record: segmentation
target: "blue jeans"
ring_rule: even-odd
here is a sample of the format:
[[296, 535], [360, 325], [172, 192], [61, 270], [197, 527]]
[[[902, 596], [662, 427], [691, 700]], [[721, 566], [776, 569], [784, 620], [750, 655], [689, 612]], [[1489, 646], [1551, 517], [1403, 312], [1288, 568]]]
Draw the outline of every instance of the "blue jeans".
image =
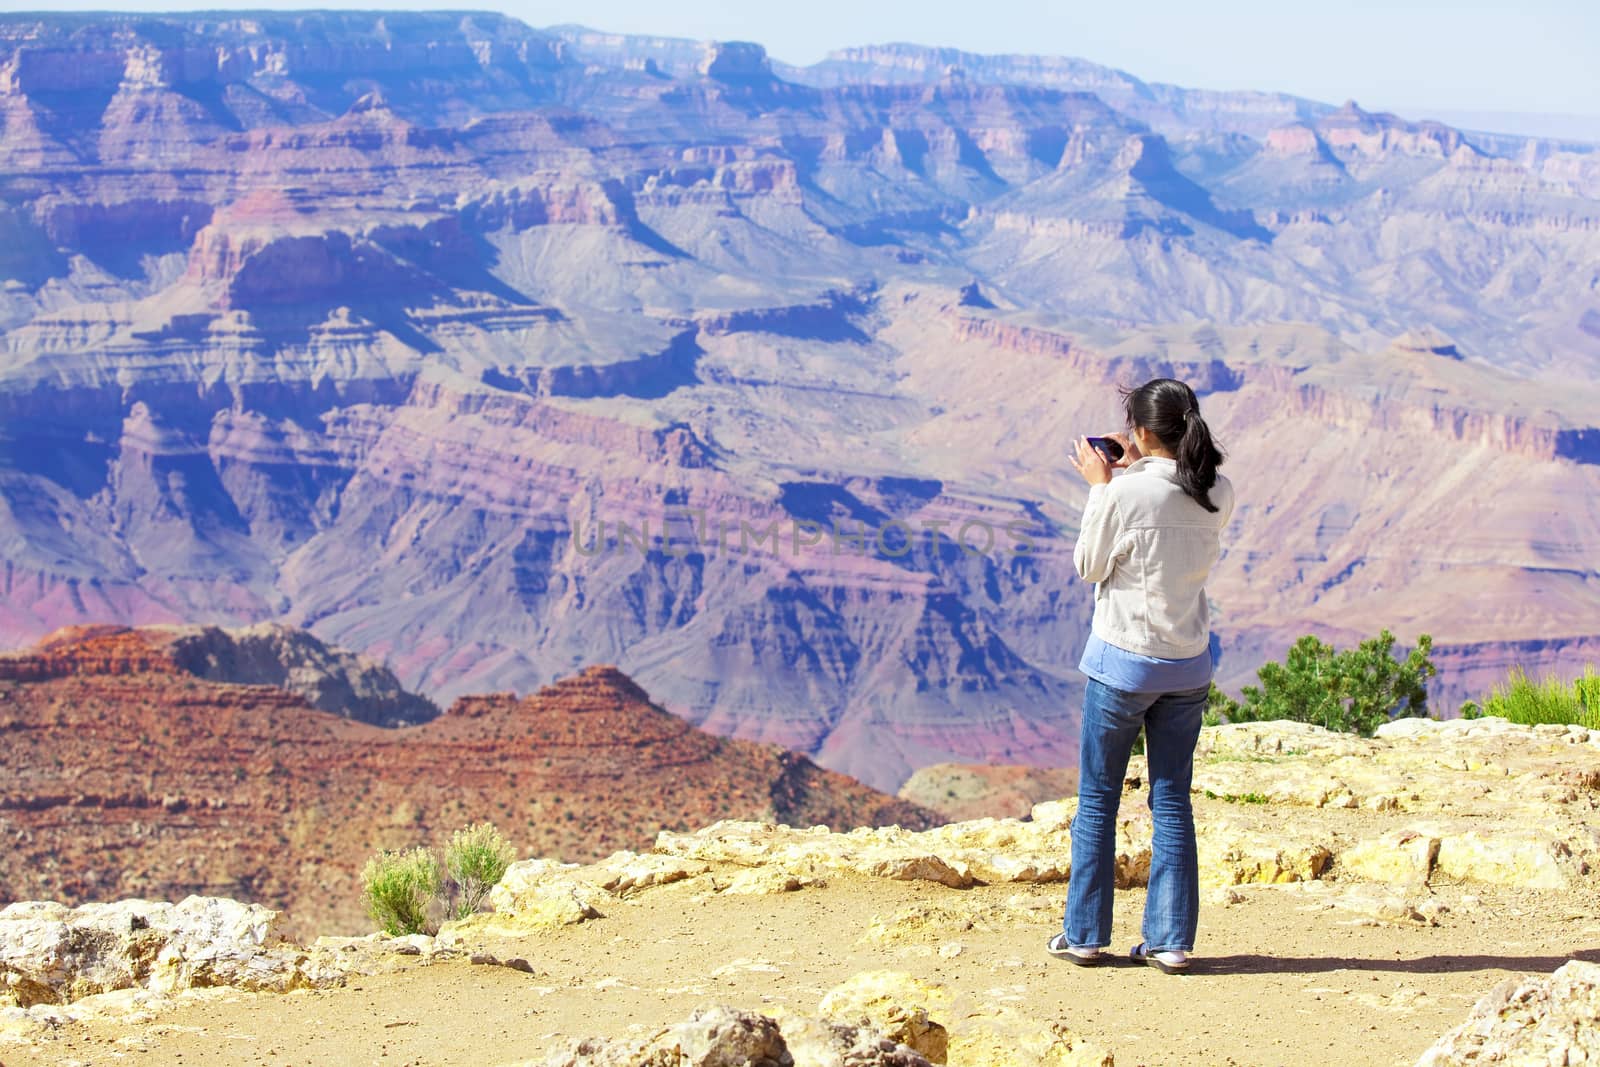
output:
[[1080, 750], [1079, 806], [1071, 824], [1071, 872], [1063, 926], [1069, 946], [1096, 949], [1111, 944], [1115, 866], [1116, 819], [1127, 765], [1142, 724], [1145, 732], [1149, 778], [1149, 804], [1153, 820], [1152, 860], [1142, 930], [1147, 951], [1192, 950], [1197, 926], [1199, 901], [1195, 831], [1190, 794], [1194, 752], [1210, 687], [1171, 693], [1128, 693], [1090, 679], [1086, 687]]

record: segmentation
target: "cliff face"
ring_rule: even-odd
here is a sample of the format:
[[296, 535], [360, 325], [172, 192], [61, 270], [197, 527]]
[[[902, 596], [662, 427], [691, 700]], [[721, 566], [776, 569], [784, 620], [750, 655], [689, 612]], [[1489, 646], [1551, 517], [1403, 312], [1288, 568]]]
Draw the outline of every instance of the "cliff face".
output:
[[1075, 434], [1119, 425], [1113, 386], [1161, 373], [1192, 380], [1224, 442], [1243, 506], [1212, 589], [1231, 684], [1309, 629], [1339, 637], [1427, 631], [1454, 651], [1438, 693], [1454, 703], [1514, 649], [1571, 670], [1596, 640], [1594, 581], [1596, 442], [1593, 155], [1580, 146], [1485, 142], [1440, 126], [1273, 96], [1188, 93], [1073, 60], [970, 56], [896, 47], [853, 52], [797, 73], [756, 47], [536, 30], [490, 14], [314, 13], [0, 18], [0, 144], [9, 190], [0, 228], [0, 639], [22, 644], [71, 623], [302, 624], [387, 663], [401, 683], [441, 700], [485, 689], [533, 690], [598, 659], [616, 662], [670, 708], [709, 728], [786, 744], [884, 789], [941, 761], [1071, 765], [1089, 594], [1067, 562], [1083, 495], [1061, 461]]
[[[53, 94], [79, 94], [66, 108], [45, 110], [46, 135], [61, 143], [94, 145], [115, 158], [133, 158], [171, 134], [214, 136], [228, 130], [312, 121], [339, 114], [374, 91], [423, 111], [469, 115], [478, 109], [444, 88], [451, 82], [468, 89], [471, 98], [525, 106], [540, 101], [539, 83], [567, 64], [560, 41], [496, 14], [314, 12], [282, 14], [253, 12], [238, 16], [204, 15], [181, 18], [102, 14], [8, 17], [0, 27], [0, 93], [30, 102], [15, 115], [37, 118]], [[101, 97], [106, 128], [96, 137], [94, 111], [72, 107], [93, 95]], [[152, 142], [134, 134], [135, 122], [154, 135]]]
[[389, 670], [344, 650], [326, 645], [307, 632], [272, 623], [232, 629], [209, 626], [166, 626], [137, 631], [114, 625], [69, 626], [50, 633], [26, 654], [0, 653], [0, 680], [25, 683], [43, 682], [80, 676], [171, 675], [182, 673], [210, 681], [239, 685], [274, 687], [301, 697], [317, 709], [374, 725], [401, 726], [434, 718], [439, 712], [429, 701], [406, 692]]
[[643, 847], [660, 828], [684, 828], [730, 814], [792, 823], [928, 825], [931, 815], [773, 746], [714, 738], [656, 707], [639, 687], [613, 668], [591, 668], [524, 698], [503, 694], [464, 698], [424, 725], [387, 730], [319, 710], [291, 686], [327, 704], [364, 686], [363, 707], [413, 711], [370, 670], [352, 670], [354, 658], [292, 631], [260, 628], [233, 634], [198, 628], [136, 630], [108, 627], [62, 632], [35, 649], [0, 657], [0, 763], [6, 783], [0, 803], [12, 835], [0, 875], [10, 894], [73, 901], [137, 895], [178, 898], [191, 893], [240, 896], [286, 910], [299, 931], [360, 929], [359, 870], [373, 851], [439, 841], [470, 821], [494, 821], [517, 845], [541, 855], [593, 860], [622, 847]]

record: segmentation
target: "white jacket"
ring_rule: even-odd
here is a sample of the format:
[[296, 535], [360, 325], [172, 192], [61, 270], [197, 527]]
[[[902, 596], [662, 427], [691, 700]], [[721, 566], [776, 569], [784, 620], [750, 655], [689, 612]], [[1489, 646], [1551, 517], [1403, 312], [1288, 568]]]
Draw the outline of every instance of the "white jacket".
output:
[[1210, 621], [1204, 585], [1220, 553], [1220, 534], [1232, 517], [1235, 496], [1229, 479], [1219, 474], [1209, 495], [1218, 512], [1208, 512], [1183, 492], [1177, 481], [1175, 460], [1144, 456], [1107, 484], [1091, 486], [1073, 556], [1079, 578], [1097, 583], [1092, 632], [1108, 643], [1130, 652], [1167, 659], [1184, 659], [1204, 653], [1209, 647]]

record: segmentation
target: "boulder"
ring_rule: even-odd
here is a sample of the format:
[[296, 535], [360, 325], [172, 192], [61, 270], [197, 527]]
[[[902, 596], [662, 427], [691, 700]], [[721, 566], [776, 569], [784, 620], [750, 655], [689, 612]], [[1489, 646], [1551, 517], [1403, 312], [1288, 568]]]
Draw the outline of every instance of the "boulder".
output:
[[1071, 820], [1077, 811], [1078, 802], [1076, 797], [1042, 802], [1033, 806], [1030, 813], [1030, 820], [1042, 829], [1061, 828], [1069, 828]]
[[642, 1038], [572, 1040], [540, 1061], [526, 1061], [519, 1067], [931, 1067], [930, 1060], [872, 1028], [825, 1019], [785, 1015], [780, 1019], [721, 1006], [699, 1009], [688, 1021], [664, 1028]]
[[768, 1017], [721, 1007], [695, 1013], [689, 1021], [673, 1028], [671, 1042], [693, 1067], [780, 1067], [794, 1063], [776, 1023]]
[[856, 974], [831, 990], [822, 999], [818, 1008], [824, 1016], [870, 1026], [890, 1040], [906, 1046], [933, 1063], [942, 1064], [947, 1061], [949, 1035], [945, 1026], [931, 1017], [948, 1009], [952, 998], [945, 988], [899, 971], [870, 971]]
[[655, 886], [669, 884], [706, 873], [710, 867], [703, 862], [654, 853], [641, 855], [628, 851], [622, 851], [591, 867], [582, 869], [584, 878], [611, 892], [622, 894]]
[[1569, 881], [1564, 862], [1573, 855], [1568, 844], [1541, 830], [1497, 830], [1492, 836], [1474, 831], [1445, 837], [1439, 842], [1436, 866], [1441, 873], [1462, 880], [1539, 889], [1560, 889], [1566, 887]]
[[1282, 883], [1306, 881], [1319, 878], [1332, 858], [1332, 851], [1321, 843], [1292, 833], [1286, 825], [1281, 833], [1268, 834], [1245, 829], [1226, 821], [1211, 823], [1202, 822], [1196, 827], [1201, 883], [1214, 886], [1253, 883]]
[[867, 1026], [853, 1025], [837, 1021], [805, 1018], [785, 1018], [780, 1022], [785, 1040], [796, 1067], [929, 1067], [931, 1060]]
[[532, 886], [493, 912], [475, 914], [441, 926], [438, 937], [441, 944], [452, 945], [484, 938], [514, 938], [550, 928], [573, 925], [604, 916], [596, 905], [605, 892], [582, 883], [558, 882]]
[[1434, 1044], [1418, 1059], [1416, 1067], [1487, 1067], [1491, 1065], [1567, 1065], [1600, 1063], [1600, 965], [1575, 960], [1567, 963], [1548, 976], [1509, 979], [1492, 989], [1475, 1005], [1465, 1021]]
[[308, 954], [298, 946], [286, 943], [278, 933], [278, 913], [264, 907], [221, 898], [191, 896], [178, 904], [133, 900], [68, 908], [53, 902], [21, 902], [0, 910], [0, 1002], [24, 1008], [40, 1004], [66, 1004], [87, 996], [136, 987], [163, 994], [192, 987], [231, 986], [248, 990], [285, 991], [314, 984], [305, 966]]
[[718, 1006], [697, 1011], [688, 1021], [669, 1027], [651, 1037], [637, 1040], [583, 1039], [552, 1052], [544, 1061], [545, 1067], [794, 1067], [795, 1063], [775, 1021], [763, 1015]]
[[298, 946], [291, 945], [277, 933], [278, 913], [256, 904], [244, 904], [230, 899], [190, 896], [171, 909], [168, 939], [154, 962], [148, 988], [158, 992], [200, 987], [229, 986], [242, 989], [281, 992], [310, 984], [302, 970], [305, 954]]
[[636, 888], [640, 883], [659, 884], [685, 876], [690, 866], [669, 857], [638, 856], [624, 851], [589, 867], [544, 859], [532, 859], [511, 864], [499, 882], [491, 889], [488, 899], [494, 912], [477, 914], [441, 927], [440, 938], [454, 942], [477, 935], [493, 937], [517, 937], [536, 930], [579, 923], [604, 916], [601, 908], [618, 899], [612, 888]]
[[536, 858], [512, 863], [488, 895], [488, 902], [496, 911], [507, 911], [513, 909], [517, 900], [537, 886], [549, 883], [583, 869], [582, 865], [565, 863], [545, 858]]
[[1043, 1020], [1029, 1016], [1009, 1006], [998, 1005], [956, 1022], [951, 1032], [948, 1063], [952, 1067], [1115, 1067], [1112, 1052], [1085, 1039], [1060, 1022]]
[[1341, 852], [1337, 858], [1340, 872], [1371, 881], [1402, 884], [1426, 884], [1439, 852], [1440, 838], [1437, 833], [1423, 828], [1407, 827], [1383, 833], [1379, 838], [1362, 841]]

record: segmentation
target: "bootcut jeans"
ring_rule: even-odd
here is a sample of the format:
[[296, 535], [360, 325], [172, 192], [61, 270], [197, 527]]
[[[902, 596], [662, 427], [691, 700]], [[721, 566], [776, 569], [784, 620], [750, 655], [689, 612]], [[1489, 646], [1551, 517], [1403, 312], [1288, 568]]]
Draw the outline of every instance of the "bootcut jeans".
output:
[[1115, 866], [1115, 827], [1122, 787], [1131, 751], [1142, 725], [1145, 732], [1149, 780], [1148, 801], [1153, 820], [1152, 860], [1142, 930], [1146, 951], [1192, 950], [1197, 928], [1199, 901], [1195, 830], [1190, 795], [1194, 752], [1210, 687], [1171, 693], [1128, 693], [1090, 679], [1086, 687], [1080, 749], [1079, 805], [1071, 824], [1071, 869], [1063, 925], [1068, 946], [1099, 949], [1111, 944]]

